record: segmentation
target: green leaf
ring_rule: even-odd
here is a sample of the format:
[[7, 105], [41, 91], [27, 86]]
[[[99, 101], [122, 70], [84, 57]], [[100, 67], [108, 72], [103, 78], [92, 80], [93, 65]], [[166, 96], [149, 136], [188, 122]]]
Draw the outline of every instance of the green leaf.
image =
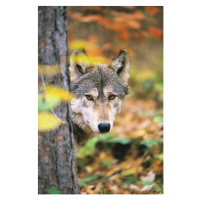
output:
[[132, 141], [130, 139], [122, 138], [111, 138], [106, 142], [111, 143], [120, 143], [124, 145], [127, 144], [128, 144]]
[[142, 84], [143, 88], [148, 89], [152, 87], [153, 85], [152, 81], [150, 80], [145, 80]]
[[155, 184], [154, 188], [156, 191], [160, 191], [161, 189], [161, 187], [157, 184]]
[[144, 145], [148, 148], [154, 145], [159, 145], [161, 142], [160, 141], [151, 139], [152, 140], [143, 141], [139, 143], [142, 145]]
[[85, 177], [87, 178], [81, 179], [85, 182], [87, 182], [95, 180], [98, 178], [98, 175], [95, 174], [89, 177]]
[[82, 187], [87, 187], [87, 185], [82, 179], [78, 179], [78, 184]]
[[107, 161], [101, 161], [102, 163], [103, 164], [108, 167], [111, 167], [112, 166], [111, 162]]
[[135, 178], [133, 177], [128, 177], [122, 182], [125, 184], [129, 186], [130, 185], [135, 183]]
[[161, 179], [158, 183], [160, 187], [163, 187], [163, 179]]
[[82, 159], [78, 159], [77, 162], [76, 166], [77, 164], [77, 168], [84, 168], [86, 165], [85, 161]]
[[38, 97], [38, 110], [41, 111], [48, 111], [55, 107], [60, 101], [59, 99], [53, 96], [41, 94], [39, 94]]
[[85, 144], [86, 145], [82, 147], [79, 151], [76, 156], [78, 158], [82, 158], [92, 154], [93, 151], [95, 147], [98, 140], [97, 138], [94, 138], [90, 140]]
[[155, 84], [155, 88], [157, 91], [162, 93], [163, 91], [163, 83], [161, 82], [159, 82]]
[[154, 183], [151, 181], [141, 180], [140, 182], [143, 186], [148, 185], [152, 185]]
[[160, 155], [157, 155], [153, 158], [158, 159], [163, 161], [163, 154], [158, 154]]
[[108, 194], [113, 194], [112, 191], [113, 190], [108, 190]]
[[58, 189], [54, 188], [50, 188], [52, 189], [46, 189], [44, 190], [50, 194], [59, 194], [60, 193]]
[[156, 123], [162, 123], [163, 121], [163, 117], [161, 116], [157, 116], [153, 118], [153, 121]]
[[104, 193], [103, 189], [100, 189], [99, 192], [99, 194], [104, 194]]
[[54, 115], [48, 112], [39, 112], [38, 115], [38, 130], [41, 131], [49, 131], [54, 129], [60, 125], [61, 123]]
[[103, 134], [97, 136], [99, 142], [100, 141], [106, 141], [106, 143], [108, 139], [113, 138], [114, 133], [112, 131], [111, 133]]

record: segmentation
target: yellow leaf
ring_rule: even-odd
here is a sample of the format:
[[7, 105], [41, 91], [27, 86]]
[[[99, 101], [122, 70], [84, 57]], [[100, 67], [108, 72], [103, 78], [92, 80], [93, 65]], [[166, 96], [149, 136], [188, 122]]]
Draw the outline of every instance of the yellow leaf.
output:
[[40, 73], [45, 76], [50, 76], [54, 75], [59, 74], [61, 70], [60, 69], [60, 65], [38, 65], [38, 71], [39, 75]]
[[48, 98], [52, 97], [53, 99], [53, 97], [59, 99], [61, 101], [70, 102], [72, 98], [73, 95], [71, 95], [73, 94], [63, 88], [56, 86], [51, 85], [47, 85], [45, 86], [47, 91], [46, 91]]
[[105, 58], [100, 56], [97, 57], [93, 56], [91, 58], [90, 56], [90, 61], [91, 65], [94, 65], [98, 63], [105, 64], [109, 63], [107, 62], [109, 61]]
[[88, 61], [88, 57], [85, 53], [85, 55], [80, 54], [82, 55], [75, 55], [71, 56], [71, 60], [75, 63], [87, 63]]
[[125, 170], [121, 172], [121, 176], [125, 176], [133, 174], [137, 173], [136, 172], [136, 168], [134, 167], [132, 168], [131, 168], [127, 170]]
[[[108, 60], [105, 58], [101, 56], [90, 56], [89, 59], [90, 65], [94, 65], [99, 63], [104, 64], [108, 63]], [[84, 55], [86, 56], [82, 55], [77, 55], [70, 58], [72, 59], [74, 63], [83, 63], [87, 62], [88, 58], [88, 56]]]
[[50, 112], [39, 112], [38, 115], [38, 130], [41, 131], [49, 131], [54, 129], [60, 125], [61, 123], [54, 115], [49, 113]]
[[50, 95], [46, 92], [45, 94], [41, 93], [38, 96], [38, 110], [41, 111], [46, 111], [50, 110], [58, 105], [60, 102], [59, 98], [55, 97], [51, 95]]
[[69, 44], [69, 49], [71, 50], [85, 48], [87, 47], [89, 43], [87, 41], [81, 40], [74, 40], [76, 41], [71, 41]]

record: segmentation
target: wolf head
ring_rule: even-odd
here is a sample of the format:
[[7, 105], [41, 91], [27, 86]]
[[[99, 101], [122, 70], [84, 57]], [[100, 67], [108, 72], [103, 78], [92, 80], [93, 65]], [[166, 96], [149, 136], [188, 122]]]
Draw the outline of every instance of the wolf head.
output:
[[122, 109], [122, 102], [125, 96], [129, 91], [128, 80], [129, 74], [130, 60], [128, 52], [124, 49], [120, 50], [118, 54], [114, 57], [108, 65], [103, 64], [91, 65], [88, 57], [84, 49], [80, 50], [77, 50], [73, 52], [70, 58], [70, 72], [71, 90], [75, 97], [72, 99], [71, 106], [73, 114], [73, 118], [74, 122], [78, 125], [84, 130], [93, 132], [97, 133], [101, 133], [110, 132], [112, 128], [115, 117]]

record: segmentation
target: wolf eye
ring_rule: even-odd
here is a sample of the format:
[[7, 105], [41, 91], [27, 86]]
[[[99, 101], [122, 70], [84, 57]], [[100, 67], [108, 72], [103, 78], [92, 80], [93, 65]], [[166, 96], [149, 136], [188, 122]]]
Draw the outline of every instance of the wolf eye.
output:
[[93, 97], [90, 95], [85, 95], [88, 100], [93, 101]]
[[116, 95], [112, 94], [110, 95], [109, 95], [108, 99], [110, 100], [114, 100], [116, 97]]

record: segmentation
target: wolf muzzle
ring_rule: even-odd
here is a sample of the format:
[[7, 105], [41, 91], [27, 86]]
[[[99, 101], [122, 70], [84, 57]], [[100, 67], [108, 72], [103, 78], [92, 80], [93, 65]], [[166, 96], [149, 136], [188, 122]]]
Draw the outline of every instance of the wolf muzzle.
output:
[[109, 132], [110, 130], [110, 124], [108, 123], [100, 123], [98, 126], [99, 131], [102, 133]]

